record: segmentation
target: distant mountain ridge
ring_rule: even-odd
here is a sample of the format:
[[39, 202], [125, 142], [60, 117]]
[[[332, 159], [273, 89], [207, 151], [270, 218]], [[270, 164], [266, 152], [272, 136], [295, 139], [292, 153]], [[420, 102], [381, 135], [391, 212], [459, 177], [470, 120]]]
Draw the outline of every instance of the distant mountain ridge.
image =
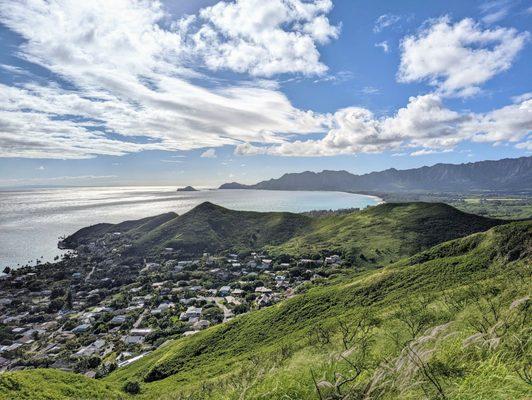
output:
[[532, 190], [532, 157], [523, 157], [514, 159], [491, 160], [464, 164], [439, 164], [412, 169], [400, 170], [393, 168], [378, 172], [373, 172], [362, 175], [355, 175], [344, 170], [340, 171], [325, 170], [319, 173], [308, 171], [297, 173], [288, 173], [277, 179], [272, 179], [252, 185], [244, 185], [234, 182], [221, 185], [219, 189], [252, 189], [275, 190], [327, 190], [350, 191], [385, 192], [429, 191], [445, 192], [494, 191], [511, 191]]

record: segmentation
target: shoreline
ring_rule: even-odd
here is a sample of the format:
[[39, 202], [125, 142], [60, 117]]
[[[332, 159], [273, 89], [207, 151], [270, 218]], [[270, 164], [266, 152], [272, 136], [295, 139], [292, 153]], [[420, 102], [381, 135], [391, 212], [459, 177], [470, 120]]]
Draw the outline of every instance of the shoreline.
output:
[[[234, 190], [206, 189], [195, 192], [177, 193], [173, 187], [129, 187], [123, 191], [119, 188], [106, 188], [104, 195], [94, 195], [90, 189], [82, 198], [72, 202], [69, 197], [73, 188], [56, 188], [52, 195], [38, 193], [40, 189], [14, 193], [4, 192], [0, 201], [10, 213], [4, 214], [4, 221], [10, 220], [10, 226], [4, 225], [0, 231], [0, 235], [5, 235], [2, 245], [10, 251], [0, 252], [0, 264], [2, 271], [5, 266], [17, 269], [25, 265], [35, 265], [38, 258], [42, 263], [54, 261], [55, 256], [60, 256], [63, 252], [57, 248], [57, 238], [66, 235], [70, 235], [82, 228], [99, 223], [117, 223], [173, 211], [181, 215], [204, 201], [209, 201], [229, 209], [262, 212], [275, 211], [296, 213], [319, 210], [336, 210], [348, 208], [363, 208], [380, 204], [382, 200], [376, 196], [338, 191], [285, 191], [281, 194], [276, 191], [249, 190], [245, 193]], [[42, 212], [31, 217], [32, 205], [37, 203], [42, 204]], [[21, 205], [14, 202], [27, 204], [25, 211], [20, 209]], [[31, 231], [23, 228], [27, 226], [36, 226]], [[99, 192], [100, 188], [94, 188], [94, 192]]]

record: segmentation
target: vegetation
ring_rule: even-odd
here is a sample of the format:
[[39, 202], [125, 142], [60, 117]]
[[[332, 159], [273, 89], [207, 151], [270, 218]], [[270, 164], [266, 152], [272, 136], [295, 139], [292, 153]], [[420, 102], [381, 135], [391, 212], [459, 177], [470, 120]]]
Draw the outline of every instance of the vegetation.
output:
[[84, 400], [95, 399], [116, 400], [124, 398], [123, 393], [112, 385], [103, 381], [88, 378], [81, 375], [53, 369], [36, 369], [34, 370], [25, 370], [14, 372], [7, 372], [0, 374], [0, 399], [5, 400], [25, 399], [40, 400], [70, 400], [75, 399]]
[[448, 204], [462, 211], [492, 218], [511, 219], [515, 220], [532, 218], [532, 193], [528, 190], [524, 190], [505, 193], [498, 192], [468, 193], [440, 193], [436, 192], [432, 193], [379, 193], [378, 196], [384, 199], [388, 202], [410, 202], [414, 201], [431, 202], [439, 202]]
[[497, 218], [514, 219], [521, 219], [532, 218], [532, 197], [522, 196], [468, 196], [448, 203], [463, 211], [480, 215]]
[[[239, 316], [230, 322], [212, 327], [195, 335], [168, 343], [135, 363], [119, 369], [100, 381], [87, 380], [69, 373], [44, 370], [24, 371], [5, 374], [0, 377], [0, 398], [65, 398], [64, 387], [69, 386], [71, 398], [116, 398], [120, 395], [129, 396], [124, 390], [128, 382], [140, 382], [135, 398], [148, 399], [368, 399], [524, 399], [530, 397], [531, 330], [530, 325], [530, 281], [532, 254], [532, 222], [526, 221], [498, 226], [484, 232], [443, 243], [378, 270], [366, 270], [351, 278], [310, 288], [299, 295], [271, 307]], [[45, 379], [49, 397], [28, 394], [39, 384], [39, 379]]]
[[170, 213], [137, 221], [129, 221], [118, 225], [101, 224], [81, 230], [64, 241], [71, 245], [90, 242], [105, 233], [119, 232], [132, 238], [133, 246], [127, 251], [138, 254], [156, 253], [167, 247], [178, 249], [182, 255], [200, 255], [204, 252], [218, 253], [222, 251], [235, 252], [247, 252], [265, 249], [274, 255], [312, 256], [318, 253], [339, 252], [348, 257], [353, 264], [366, 265], [395, 261], [441, 242], [484, 230], [504, 222], [461, 212], [447, 205], [438, 203], [402, 203], [384, 204], [361, 211], [312, 217], [300, 214], [274, 212], [264, 213], [231, 210], [206, 202], [181, 216]]
[[311, 230], [295, 237], [279, 246], [269, 247], [268, 251], [274, 254], [304, 255], [309, 256], [323, 252], [335, 253], [339, 252], [343, 254], [355, 265], [381, 264], [396, 261], [402, 257], [412, 255], [436, 244], [487, 229], [504, 222], [461, 212], [450, 206], [439, 203], [389, 203], [346, 214], [333, 215], [315, 219]]

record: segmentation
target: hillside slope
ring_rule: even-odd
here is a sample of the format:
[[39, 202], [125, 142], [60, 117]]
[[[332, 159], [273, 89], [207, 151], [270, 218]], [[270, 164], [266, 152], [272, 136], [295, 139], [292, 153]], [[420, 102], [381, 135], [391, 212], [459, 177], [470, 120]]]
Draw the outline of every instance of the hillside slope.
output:
[[273, 254], [288, 254], [296, 256], [309, 256], [322, 252], [341, 252], [356, 265], [393, 262], [400, 258], [414, 254], [442, 242], [469, 235], [473, 233], [486, 230], [504, 221], [496, 220], [462, 212], [448, 205], [441, 203], [417, 203], [390, 203], [368, 208], [363, 211], [340, 215], [329, 216], [315, 219], [312, 229], [287, 241], [281, 245], [268, 247], [268, 251]]
[[357, 264], [368, 264], [389, 262], [445, 241], [488, 229], [504, 222], [461, 212], [445, 204], [433, 203], [405, 203], [385, 204], [342, 215], [325, 217], [311, 217], [300, 214], [275, 212], [263, 213], [231, 210], [206, 202], [180, 216], [171, 213], [136, 221], [130, 221], [120, 224], [101, 224], [80, 230], [63, 241], [73, 247], [83, 243], [88, 243], [107, 233], [118, 232], [131, 240], [130, 252], [140, 254], [156, 252], [168, 246], [180, 251], [182, 255], [200, 255], [204, 252], [267, 250], [274, 255], [285, 254], [296, 256], [306, 256], [328, 251], [340, 252]]
[[[525, 376], [531, 354], [530, 341], [530, 281], [532, 257], [532, 221], [497, 226], [487, 231], [441, 244], [383, 269], [364, 273], [333, 285], [314, 288], [303, 294], [268, 308], [240, 316], [227, 323], [213, 327], [193, 336], [169, 343], [142, 359], [111, 374], [102, 381], [116, 390], [129, 381], [141, 382], [141, 399], [277, 399], [286, 398], [309, 399], [417, 399], [421, 398], [470, 399], [526, 399], [531, 394]], [[6, 373], [0, 377], [0, 397], [13, 399], [38, 398], [27, 395], [28, 381], [21, 378], [22, 374], [43, 373], [38, 371]], [[66, 382], [73, 374], [59, 373]], [[112, 388], [109, 397], [97, 396], [92, 398], [112, 398]], [[60, 385], [57, 380], [49, 385]]]
[[318, 173], [307, 171], [300, 173], [288, 173], [277, 179], [272, 179], [252, 185], [241, 185], [235, 182], [222, 185], [220, 189], [247, 189], [284, 190], [329, 190], [352, 191], [387, 192], [427, 191], [446, 192], [462, 192], [491, 190], [496, 191], [515, 191], [532, 190], [532, 157], [521, 157], [521, 158], [460, 164], [437, 164], [433, 166], [402, 170], [393, 168], [378, 172], [374, 172], [362, 175], [355, 175], [345, 171], [333, 171], [325, 170]]

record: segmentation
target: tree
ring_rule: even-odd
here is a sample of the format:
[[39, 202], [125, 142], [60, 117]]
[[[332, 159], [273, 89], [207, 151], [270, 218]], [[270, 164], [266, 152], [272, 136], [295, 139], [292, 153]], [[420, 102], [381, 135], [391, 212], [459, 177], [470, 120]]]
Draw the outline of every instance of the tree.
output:
[[128, 381], [124, 384], [123, 389], [126, 393], [135, 395], [140, 393], [140, 384], [136, 381]]
[[71, 290], [69, 289], [66, 294], [65, 297], [64, 303], [64, 307], [66, 307], [70, 309], [73, 307], [73, 295]]
[[205, 319], [206, 319], [212, 322], [222, 322], [224, 317], [224, 315], [222, 311], [217, 307], [209, 308], [205, 310], [203, 315]]
[[399, 312], [397, 314], [397, 318], [402, 324], [406, 326], [408, 332], [411, 340], [415, 339], [417, 335], [429, 327], [434, 320], [434, 315], [427, 309], [428, 303], [425, 299], [419, 299], [414, 301], [401, 305]]

